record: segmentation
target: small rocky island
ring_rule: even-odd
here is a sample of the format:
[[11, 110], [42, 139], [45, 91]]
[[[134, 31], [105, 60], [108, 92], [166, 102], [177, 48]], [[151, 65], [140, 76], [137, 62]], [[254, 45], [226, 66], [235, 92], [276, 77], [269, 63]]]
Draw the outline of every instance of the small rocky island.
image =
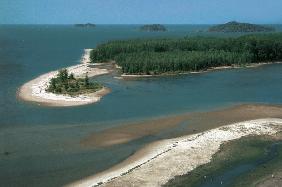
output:
[[92, 28], [96, 27], [96, 25], [91, 23], [88, 23], [84, 24], [75, 24], [75, 27], [88, 28]]
[[155, 32], [163, 32], [167, 31], [166, 27], [164, 25], [158, 24], [151, 24], [147, 25], [144, 25], [140, 27], [140, 31]]
[[253, 24], [247, 23], [242, 23], [234, 21], [223, 24], [222, 24], [210, 27], [208, 31], [211, 32], [223, 32], [227, 33], [236, 32], [271, 32], [275, 31], [275, 29], [271, 27], [268, 27], [260, 25]]
[[75, 78], [73, 73], [69, 74], [67, 69], [63, 69], [59, 71], [58, 75], [50, 80], [50, 84], [46, 91], [49, 92], [57, 94], [64, 94], [73, 96], [81, 94], [93, 93], [101, 89], [102, 87], [103, 86], [98, 83], [94, 82], [90, 82], [88, 77], [86, 73], [85, 78]]

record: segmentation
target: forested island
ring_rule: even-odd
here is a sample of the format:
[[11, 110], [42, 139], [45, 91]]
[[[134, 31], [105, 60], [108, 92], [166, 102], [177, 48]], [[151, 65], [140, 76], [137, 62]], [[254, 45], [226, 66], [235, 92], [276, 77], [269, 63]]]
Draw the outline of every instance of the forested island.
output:
[[122, 68], [122, 72], [126, 74], [154, 75], [170, 73], [174, 73], [206, 70], [210, 68], [224, 66], [243, 66], [254, 63], [281, 61], [282, 59], [282, 33], [272, 33], [270, 34], [257, 34], [247, 35], [235, 38], [203, 37], [188, 37], [177, 39], [141, 39], [121, 41], [114, 41], [98, 45], [95, 49], [91, 51], [90, 57], [92, 63], [105, 62], [113, 60]]
[[76, 78], [75, 79], [74, 74], [70, 73], [70, 75], [67, 70], [68, 69], [64, 69], [60, 70], [57, 76], [58, 77], [53, 78], [50, 80], [50, 84], [46, 90], [47, 92], [51, 92], [57, 94], [59, 94], [76, 95], [88, 93], [92, 93], [102, 88], [102, 87], [103, 86], [98, 83], [94, 82], [90, 82], [88, 77], [86, 73], [85, 78]]
[[271, 32], [275, 31], [275, 29], [271, 27], [268, 27], [260, 25], [253, 24], [247, 23], [241, 23], [234, 21], [223, 24], [222, 24], [210, 27], [208, 31], [211, 32], [227, 32], [225, 33], [234, 32]]
[[85, 24], [75, 24], [75, 27], [90, 28], [92, 28], [96, 27], [96, 25], [91, 23], [87, 23]]
[[163, 32], [167, 31], [166, 27], [164, 25], [158, 24], [152, 24], [148, 25], [144, 25], [140, 27], [140, 31], [155, 32]]

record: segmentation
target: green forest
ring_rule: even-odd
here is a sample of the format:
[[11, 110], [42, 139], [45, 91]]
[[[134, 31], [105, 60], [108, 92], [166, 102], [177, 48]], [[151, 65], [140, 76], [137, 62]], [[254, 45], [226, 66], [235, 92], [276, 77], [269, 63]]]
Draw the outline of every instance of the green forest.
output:
[[174, 39], [140, 39], [121, 41], [113, 41], [99, 45], [92, 51], [90, 56], [92, 63], [103, 62], [114, 60], [122, 68], [122, 72], [128, 74], [161, 74], [171, 72], [180, 72], [205, 70], [212, 67], [236, 65], [240, 66], [253, 63], [264, 62], [272, 62], [282, 60], [282, 33], [272, 33], [270, 34], [258, 34], [246, 35], [234, 38], [234, 37], [227, 38], [215, 37], [189, 37]]
[[60, 70], [57, 76], [58, 77], [53, 78], [50, 80], [50, 84], [46, 91], [58, 94], [66, 94], [74, 96], [77, 95], [81, 94], [94, 92], [102, 88], [102, 87], [103, 86], [98, 83], [94, 82], [90, 82], [88, 77], [86, 74], [85, 78], [75, 78], [73, 73], [69, 74], [67, 70], [68, 69], [64, 69]]

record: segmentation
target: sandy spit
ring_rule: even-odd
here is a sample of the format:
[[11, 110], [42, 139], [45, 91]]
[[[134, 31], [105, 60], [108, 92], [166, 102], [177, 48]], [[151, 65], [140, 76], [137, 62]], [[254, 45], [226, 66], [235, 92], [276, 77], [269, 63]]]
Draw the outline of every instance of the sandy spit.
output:
[[[111, 91], [107, 88], [103, 88], [95, 93], [72, 96], [67, 95], [57, 94], [46, 92], [46, 89], [49, 85], [50, 80], [58, 74], [58, 70], [57, 70], [42, 75], [26, 83], [18, 89], [18, 98], [27, 101], [35, 102], [41, 105], [52, 106], [72, 106], [83, 105], [93, 103], [99, 101], [103, 95], [104, 96]], [[98, 66], [94, 67], [89, 64], [90, 60], [90, 53], [91, 49], [85, 49], [84, 54], [81, 59], [81, 64], [76, 65], [65, 68], [70, 72], [68, 73], [73, 73], [75, 77], [84, 77], [87, 73], [89, 77], [92, 77], [109, 73], [110, 72], [106, 69], [99, 68]]]
[[68, 185], [69, 186], [89, 187], [90, 186], [146, 186], [151, 187], [163, 185], [176, 176], [185, 174], [199, 166], [210, 162], [212, 157], [219, 149], [221, 144], [228, 141], [251, 135], [273, 135], [282, 129], [282, 119], [274, 118], [267, 118], [265, 119], [261, 119], [242, 122], [229, 125], [217, 128], [193, 135], [184, 136], [177, 138], [160, 141], [150, 144], [125, 161], [110, 169], [98, 174]]

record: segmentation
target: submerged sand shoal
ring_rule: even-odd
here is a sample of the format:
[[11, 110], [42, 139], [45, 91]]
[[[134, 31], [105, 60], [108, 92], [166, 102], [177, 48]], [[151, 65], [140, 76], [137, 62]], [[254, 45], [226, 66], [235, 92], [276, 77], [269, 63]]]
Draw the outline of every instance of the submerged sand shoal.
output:
[[[58, 71], [53, 71], [42, 75], [28, 82], [21, 86], [18, 92], [18, 97], [25, 101], [30, 101], [49, 106], [72, 106], [83, 105], [93, 103], [99, 101], [101, 98], [103, 96], [110, 92], [110, 89], [104, 87], [100, 90], [96, 92], [87, 94], [83, 94], [75, 96], [66, 95], [60, 94], [56, 94], [45, 91], [48, 87], [51, 79], [57, 76]], [[69, 73], [73, 73], [75, 77], [79, 78], [80, 77], [85, 77], [87, 73], [87, 76], [92, 77], [97, 76], [109, 73], [109, 70], [102, 68], [98, 64], [97, 66], [89, 64], [90, 60], [90, 53], [91, 49], [85, 49], [84, 54], [81, 59], [81, 64], [76, 65], [72, 66], [66, 68]]]
[[68, 186], [76, 186], [85, 187], [98, 185], [105, 186], [161, 186], [176, 176], [185, 174], [200, 165], [206, 164], [211, 161], [212, 155], [216, 153], [219, 149], [221, 144], [228, 141], [251, 135], [273, 135], [282, 130], [282, 119], [274, 118], [267, 118], [236, 123], [217, 128], [200, 133], [172, 139], [164, 140], [150, 144], [122, 163], [112, 168], [94, 176], [81, 180], [71, 184]]
[[[110, 146], [127, 142], [150, 135], [155, 135], [161, 132], [169, 130], [171, 132], [164, 137], [167, 138], [172, 138], [204, 131], [230, 124], [238, 122], [263, 118], [282, 118], [282, 107], [278, 105], [246, 104], [239, 105], [227, 108], [223, 108], [207, 112], [200, 112], [186, 113], [178, 115], [161, 117], [159, 118], [132, 123], [122, 124], [113, 128], [109, 128], [98, 132], [90, 132], [87, 136], [83, 137], [80, 143], [83, 146], [90, 147], [101, 147]], [[180, 130], [178, 130], [180, 126]]]

